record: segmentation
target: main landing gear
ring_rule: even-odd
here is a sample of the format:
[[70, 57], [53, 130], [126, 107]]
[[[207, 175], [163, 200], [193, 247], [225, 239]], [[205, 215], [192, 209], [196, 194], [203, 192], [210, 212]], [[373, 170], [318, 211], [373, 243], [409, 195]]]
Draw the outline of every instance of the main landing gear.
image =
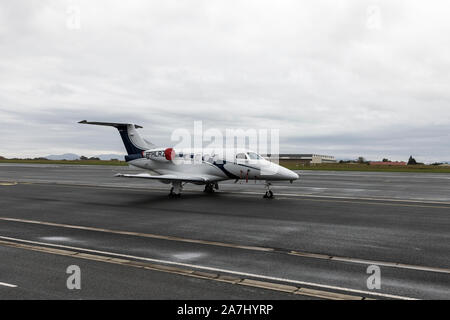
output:
[[208, 194], [214, 193], [214, 189], [217, 190], [219, 189], [218, 184], [219, 183], [209, 183], [205, 185], [205, 186], [204, 192], [206, 193], [210, 193]]
[[274, 194], [273, 193], [270, 189], [271, 183], [267, 182], [266, 183], [265, 185], [266, 191], [263, 197], [263, 198], [268, 199], [272, 199], [274, 198]]
[[173, 181], [172, 183], [172, 187], [170, 190], [169, 197], [172, 198], [179, 198], [181, 195], [181, 193], [183, 186], [181, 181]]

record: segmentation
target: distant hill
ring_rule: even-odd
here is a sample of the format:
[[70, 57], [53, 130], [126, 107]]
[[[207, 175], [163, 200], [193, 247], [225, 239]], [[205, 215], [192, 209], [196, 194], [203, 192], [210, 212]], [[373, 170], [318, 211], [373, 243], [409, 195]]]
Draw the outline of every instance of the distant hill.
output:
[[[79, 160], [81, 156], [76, 154], [70, 153], [65, 153], [67, 154], [55, 155], [51, 155], [45, 156], [46, 159], [51, 160]], [[112, 160], [110, 159], [124, 160], [124, 155], [118, 154], [100, 154], [102, 155], [93, 156], [99, 158], [102, 160]]]
[[51, 155], [45, 156], [46, 159], [51, 160], [77, 160], [81, 157], [79, 155], [71, 153], [65, 153], [67, 154], [55, 155]]
[[120, 160], [124, 160], [124, 156], [126, 155], [116, 154], [100, 154], [102, 155], [94, 156], [100, 158], [102, 160], [110, 160], [115, 159]]

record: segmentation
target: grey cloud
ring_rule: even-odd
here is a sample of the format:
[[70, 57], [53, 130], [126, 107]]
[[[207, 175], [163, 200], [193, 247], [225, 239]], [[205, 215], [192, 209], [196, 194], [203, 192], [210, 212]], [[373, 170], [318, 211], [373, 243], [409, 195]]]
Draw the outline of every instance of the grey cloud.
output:
[[[421, 1], [278, 1], [134, 1], [18, 1], [0, 3], [0, 156], [38, 156], [44, 154], [72, 152], [91, 154], [121, 152], [123, 148], [112, 130], [82, 126], [75, 123], [83, 119], [136, 122], [144, 126], [143, 133], [158, 144], [169, 144], [172, 131], [180, 127], [191, 129], [195, 120], [204, 120], [204, 127], [231, 128], [280, 128], [282, 152], [308, 152], [329, 153], [344, 157], [358, 156], [383, 157], [387, 151], [402, 158], [413, 149], [426, 161], [450, 159], [446, 133], [450, 125], [449, 90], [450, 76], [449, 3], [437, 0], [425, 7]], [[71, 30], [66, 27], [69, 5], [79, 6], [81, 29]], [[368, 29], [369, 6], [378, 5], [381, 16], [379, 29]]]

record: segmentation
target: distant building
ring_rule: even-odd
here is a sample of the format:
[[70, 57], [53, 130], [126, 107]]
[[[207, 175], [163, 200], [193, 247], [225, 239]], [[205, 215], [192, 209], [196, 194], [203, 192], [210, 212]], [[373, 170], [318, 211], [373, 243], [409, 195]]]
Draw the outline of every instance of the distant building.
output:
[[[279, 154], [278, 157], [279, 161], [283, 161], [292, 162], [299, 164], [311, 164], [332, 163], [336, 163], [336, 160], [334, 156], [323, 155], [313, 154]], [[277, 156], [272, 156], [268, 157], [269, 160], [273, 160], [277, 159]]]
[[371, 165], [382, 165], [399, 166], [403, 166], [407, 165], [407, 163], [403, 161], [398, 161], [394, 162], [390, 161], [372, 161], [368, 163]]

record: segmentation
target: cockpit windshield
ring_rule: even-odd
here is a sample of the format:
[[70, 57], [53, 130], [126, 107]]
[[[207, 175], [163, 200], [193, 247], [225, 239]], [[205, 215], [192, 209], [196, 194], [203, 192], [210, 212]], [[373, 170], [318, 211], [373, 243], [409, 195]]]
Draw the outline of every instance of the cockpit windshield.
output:
[[248, 152], [247, 154], [248, 154], [249, 159], [254, 160], [261, 160], [262, 158], [261, 156], [256, 153], [252, 152]]
[[246, 159], [246, 154], [244, 153], [240, 153], [236, 155], [236, 159], [246, 160], [247, 158]]

